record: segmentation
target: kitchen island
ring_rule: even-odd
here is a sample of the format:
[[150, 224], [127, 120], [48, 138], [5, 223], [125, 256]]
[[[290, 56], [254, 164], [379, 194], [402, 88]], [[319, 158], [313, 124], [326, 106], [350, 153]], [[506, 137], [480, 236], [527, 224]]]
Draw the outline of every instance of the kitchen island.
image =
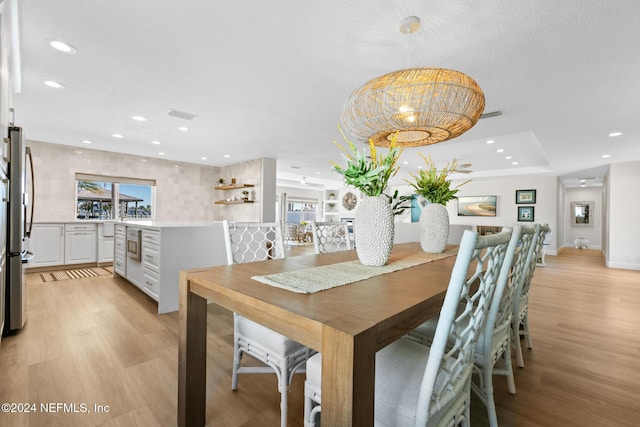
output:
[[146, 294], [158, 302], [158, 314], [166, 313], [178, 310], [178, 283], [180, 270], [222, 265], [227, 264], [222, 222], [218, 221], [198, 222], [152, 221], [125, 221], [115, 222], [114, 273], [128, 280]]

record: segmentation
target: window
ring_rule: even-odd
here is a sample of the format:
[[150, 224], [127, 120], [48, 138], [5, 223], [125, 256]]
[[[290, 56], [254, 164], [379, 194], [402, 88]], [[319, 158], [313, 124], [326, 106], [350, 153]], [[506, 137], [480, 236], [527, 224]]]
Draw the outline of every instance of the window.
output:
[[287, 201], [287, 212], [286, 214], [287, 222], [300, 223], [312, 221], [316, 221], [317, 200], [311, 200], [293, 199], [289, 198]]
[[153, 219], [155, 210], [155, 181], [130, 178], [114, 177], [91, 175], [76, 173], [76, 219], [99, 219], [103, 220], [123, 218], [132, 218]]

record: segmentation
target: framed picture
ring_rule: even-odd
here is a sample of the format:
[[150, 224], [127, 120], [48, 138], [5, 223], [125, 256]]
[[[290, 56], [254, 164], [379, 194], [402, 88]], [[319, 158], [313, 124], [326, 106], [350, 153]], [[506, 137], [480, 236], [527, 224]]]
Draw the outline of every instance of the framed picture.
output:
[[534, 220], [534, 207], [532, 206], [520, 206], [522, 207], [518, 207], [518, 221], [521, 222], [533, 222]]
[[516, 190], [516, 204], [535, 204], [536, 202], [536, 190]]
[[356, 218], [341, 218], [342, 223], [343, 222], [346, 222], [348, 226], [348, 231], [349, 233], [353, 233], [353, 227], [355, 219]]
[[497, 196], [461, 196], [457, 198], [458, 202], [458, 216], [496, 216]]

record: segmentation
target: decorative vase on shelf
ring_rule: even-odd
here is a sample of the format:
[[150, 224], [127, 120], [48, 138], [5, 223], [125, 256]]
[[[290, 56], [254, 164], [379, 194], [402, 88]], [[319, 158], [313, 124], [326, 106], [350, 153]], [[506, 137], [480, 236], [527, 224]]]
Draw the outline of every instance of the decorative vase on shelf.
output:
[[449, 217], [447, 209], [444, 205], [437, 203], [429, 203], [423, 206], [419, 221], [420, 237], [420, 243], [424, 252], [433, 253], [442, 253], [447, 243], [449, 235]]
[[356, 250], [359, 260], [363, 265], [374, 266], [384, 266], [388, 261], [393, 247], [394, 231], [394, 218], [391, 206], [388, 201], [384, 196], [378, 196], [376, 197], [365, 197], [358, 203], [355, 213], [355, 225], [354, 229], [356, 244]]

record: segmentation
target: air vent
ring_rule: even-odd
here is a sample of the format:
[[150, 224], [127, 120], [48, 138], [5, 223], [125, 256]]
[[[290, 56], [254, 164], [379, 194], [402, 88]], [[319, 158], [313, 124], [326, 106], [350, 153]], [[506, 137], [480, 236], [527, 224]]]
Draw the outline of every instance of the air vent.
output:
[[197, 115], [195, 114], [190, 113], [182, 111], [171, 109], [166, 113], [170, 116], [187, 120], [191, 120], [197, 117]]
[[485, 119], [500, 116], [502, 115], [502, 112], [498, 110], [499, 111], [488, 112], [490, 113], [485, 113], [480, 116], [480, 119]]

